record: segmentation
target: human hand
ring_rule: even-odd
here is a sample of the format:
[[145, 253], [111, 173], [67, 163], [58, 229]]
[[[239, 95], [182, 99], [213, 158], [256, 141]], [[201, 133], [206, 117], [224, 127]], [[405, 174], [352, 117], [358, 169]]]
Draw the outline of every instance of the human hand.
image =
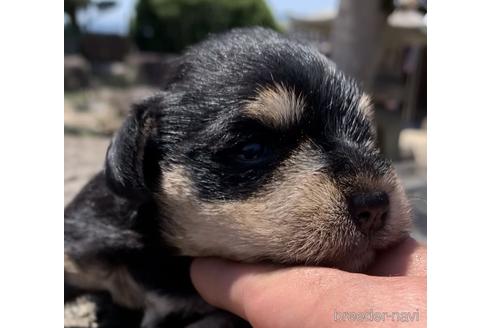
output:
[[261, 328], [338, 327], [426, 327], [426, 248], [417, 244], [411, 237], [395, 247], [378, 255], [374, 264], [367, 270], [367, 274], [351, 273], [329, 268], [313, 267], [300, 267], [284, 268], [276, 266], [242, 264], [217, 259], [203, 258], [194, 260], [191, 267], [191, 275], [193, 283], [198, 291], [206, 301], [215, 306], [232, 312], [248, 321], [255, 327]]

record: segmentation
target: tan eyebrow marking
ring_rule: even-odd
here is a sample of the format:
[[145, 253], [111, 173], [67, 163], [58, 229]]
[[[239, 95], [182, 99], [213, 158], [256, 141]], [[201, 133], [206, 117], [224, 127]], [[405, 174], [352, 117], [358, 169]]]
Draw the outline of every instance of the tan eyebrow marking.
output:
[[360, 98], [358, 106], [360, 111], [370, 119], [374, 119], [374, 111], [372, 101], [370, 96], [365, 93], [364, 92]]
[[294, 90], [288, 90], [284, 85], [275, 84], [273, 86], [260, 90], [253, 101], [246, 105], [246, 113], [250, 116], [259, 120], [265, 124], [269, 125], [275, 128], [281, 128], [291, 126], [299, 121], [305, 108], [305, 102], [303, 98], [295, 94]]

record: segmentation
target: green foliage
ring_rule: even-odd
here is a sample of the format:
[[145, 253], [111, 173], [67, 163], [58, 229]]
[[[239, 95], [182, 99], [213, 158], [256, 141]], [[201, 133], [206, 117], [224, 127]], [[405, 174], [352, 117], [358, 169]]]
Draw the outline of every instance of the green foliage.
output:
[[269, 9], [264, 0], [140, 0], [137, 6], [135, 19], [133, 27], [133, 34], [138, 47], [142, 50], [165, 52], [178, 52], [187, 46], [203, 39], [210, 33], [222, 32], [234, 27], [257, 26], [263, 26], [278, 29], [277, 25]]
[[64, 11], [67, 13], [71, 12], [79, 8], [82, 8], [88, 5], [89, 4], [89, 0], [64, 0]]
[[71, 22], [70, 22], [73, 30], [76, 34], [79, 32], [80, 28], [77, 20], [76, 13], [78, 9], [86, 7], [89, 3], [89, 0], [64, 0], [64, 11], [70, 18]]

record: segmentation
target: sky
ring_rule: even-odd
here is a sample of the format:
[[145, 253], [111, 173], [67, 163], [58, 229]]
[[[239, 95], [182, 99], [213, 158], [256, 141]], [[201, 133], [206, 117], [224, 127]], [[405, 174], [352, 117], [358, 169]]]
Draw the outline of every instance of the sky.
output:
[[[115, 7], [104, 11], [100, 11], [93, 7], [84, 10], [78, 13], [78, 18], [82, 25], [86, 27], [87, 31], [99, 33], [107, 33], [123, 35], [127, 34], [129, 30], [130, 22], [134, 12], [134, 7], [137, 0], [116, 0], [117, 3]], [[274, 15], [279, 22], [284, 22], [289, 15], [302, 16], [316, 13], [320, 11], [333, 10], [337, 8], [339, 0], [266, 0], [270, 6]]]
[[128, 33], [130, 26], [130, 21], [133, 15], [136, 0], [115, 0], [116, 4], [113, 8], [101, 11], [96, 8], [92, 7], [79, 11], [77, 15], [79, 21], [89, 32], [106, 33], [125, 35]]
[[334, 10], [338, 7], [339, 1], [340, 0], [275, 0], [267, 0], [267, 2], [270, 6], [274, 15], [279, 21], [283, 21], [288, 15], [301, 16], [313, 14], [317, 13], [321, 11]]

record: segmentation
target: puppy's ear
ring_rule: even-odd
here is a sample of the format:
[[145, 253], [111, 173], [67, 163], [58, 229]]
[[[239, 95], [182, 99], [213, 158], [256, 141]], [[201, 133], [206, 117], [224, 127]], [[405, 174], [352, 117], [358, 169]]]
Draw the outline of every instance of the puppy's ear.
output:
[[157, 117], [161, 104], [162, 97], [158, 96], [154, 96], [139, 104], [135, 105], [121, 127], [114, 136], [106, 154], [105, 169], [104, 167], [107, 184], [116, 194], [128, 198], [138, 200], [147, 200], [150, 196], [150, 187], [147, 182], [149, 181], [149, 174], [156, 174], [160, 158], [156, 141]]

